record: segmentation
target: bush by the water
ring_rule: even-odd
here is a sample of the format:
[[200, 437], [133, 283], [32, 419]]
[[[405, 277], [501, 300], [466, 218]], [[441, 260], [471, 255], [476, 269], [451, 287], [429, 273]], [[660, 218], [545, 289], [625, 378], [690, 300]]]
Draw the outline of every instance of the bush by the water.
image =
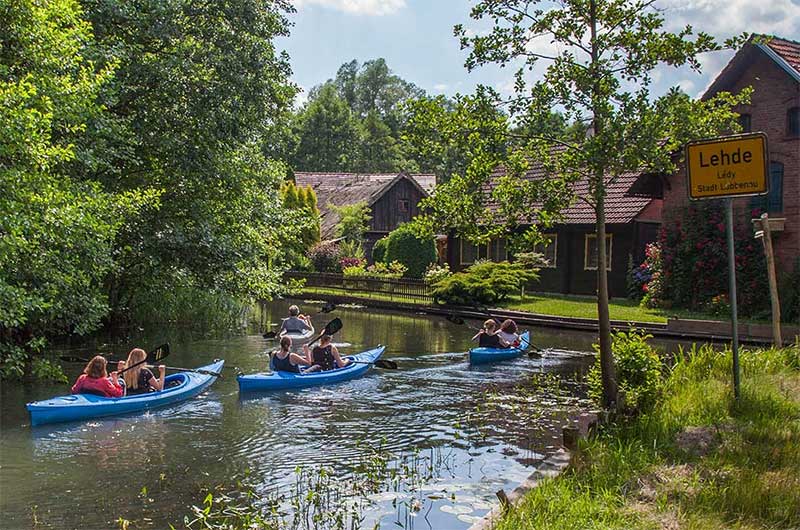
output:
[[433, 284], [433, 296], [436, 301], [451, 304], [465, 305], [493, 303], [507, 298], [510, 294], [520, 291], [521, 287], [531, 281], [537, 280], [539, 276], [537, 270], [528, 268], [520, 263], [482, 261], [474, 264], [463, 271], [451, 275]]
[[[662, 362], [658, 355], [647, 342], [653, 337], [641, 330], [633, 328], [628, 331], [620, 331], [612, 334], [612, 349], [616, 366], [617, 382], [621, 396], [620, 401], [624, 409], [629, 412], [646, 412], [654, 405], [662, 385]], [[590, 395], [599, 403], [602, 395], [602, 383], [600, 365], [598, 360], [591, 368], [588, 379]], [[594, 349], [599, 352], [599, 345], [595, 344]]]
[[424, 279], [427, 284], [432, 285], [452, 275], [452, 273], [447, 263], [441, 265], [434, 263], [429, 266], [424, 275]]
[[384, 279], [398, 279], [403, 277], [407, 270], [405, 266], [398, 262], [394, 261], [389, 264], [382, 263], [378, 263], [368, 266], [364, 263], [361, 263], [343, 268], [343, 275], [346, 277], [354, 277]]
[[313, 265], [314, 269], [318, 272], [341, 272], [341, 268], [340, 261], [342, 256], [339, 247], [334, 243], [328, 242], [324, 242], [313, 246], [308, 253], [308, 257]]
[[398, 261], [408, 268], [408, 276], [414, 278], [421, 278], [429, 265], [437, 261], [436, 245], [433, 236], [420, 236], [408, 225], [402, 225], [389, 234], [386, 245], [385, 262]]
[[372, 252], [372, 256], [373, 262], [377, 263], [385, 261], [386, 250], [388, 241], [388, 237], [383, 237], [377, 241], [373, 247]]

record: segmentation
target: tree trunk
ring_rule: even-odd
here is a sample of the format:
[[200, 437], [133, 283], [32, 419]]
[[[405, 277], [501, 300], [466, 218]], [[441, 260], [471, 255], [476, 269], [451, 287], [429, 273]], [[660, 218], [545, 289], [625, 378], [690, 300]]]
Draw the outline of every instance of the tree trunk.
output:
[[[609, 409], [615, 409], [617, 405], [618, 391], [615, 366], [612, 349], [608, 294], [608, 283], [606, 267], [607, 255], [605, 241], [606, 237], [604, 204], [606, 192], [605, 185], [605, 166], [593, 167], [593, 173], [596, 216], [597, 268], [597, 297], [600, 355], [601, 375], [603, 390], [603, 405]], [[594, 135], [602, 137], [604, 126], [603, 114], [600, 110], [602, 97], [599, 81], [595, 78], [592, 106]], [[590, 5], [591, 60], [591, 69], [595, 70], [600, 61], [597, 39], [597, 8], [595, 0], [591, 0]]]
[[608, 288], [608, 279], [606, 267], [607, 255], [605, 242], [606, 234], [604, 204], [605, 189], [597, 195], [596, 215], [597, 267], [597, 299], [601, 372], [603, 391], [603, 405], [607, 408], [612, 409], [616, 408], [618, 395], [615, 366], [612, 349]]

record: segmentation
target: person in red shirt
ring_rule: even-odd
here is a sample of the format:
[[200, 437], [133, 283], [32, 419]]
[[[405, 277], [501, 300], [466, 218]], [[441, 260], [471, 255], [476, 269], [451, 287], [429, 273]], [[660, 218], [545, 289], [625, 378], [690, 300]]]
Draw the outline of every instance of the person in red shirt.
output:
[[104, 357], [97, 355], [90, 360], [72, 388], [72, 394], [93, 394], [108, 397], [120, 397], [124, 395], [124, 390], [118, 381], [117, 371], [113, 371], [109, 380], [106, 368], [107, 361]]

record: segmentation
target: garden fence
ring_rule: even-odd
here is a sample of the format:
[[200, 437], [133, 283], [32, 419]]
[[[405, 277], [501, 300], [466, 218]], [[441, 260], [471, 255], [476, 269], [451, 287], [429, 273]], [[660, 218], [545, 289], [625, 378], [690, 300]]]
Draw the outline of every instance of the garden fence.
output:
[[396, 279], [346, 276], [338, 273], [328, 273], [289, 271], [285, 273], [285, 279], [305, 280], [303, 292], [317, 292], [321, 294], [338, 294], [356, 297], [366, 294], [373, 295], [377, 299], [395, 301], [408, 301], [418, 303], [434, 303], [430, 288], [424, 280], [405, 278]]

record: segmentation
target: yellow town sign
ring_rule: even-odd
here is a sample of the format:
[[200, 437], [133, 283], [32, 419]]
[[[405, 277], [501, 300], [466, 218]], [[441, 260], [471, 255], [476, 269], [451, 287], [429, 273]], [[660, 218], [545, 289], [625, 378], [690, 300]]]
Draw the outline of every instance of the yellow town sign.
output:
[[705, 199], [749, 195], [760, 195], [768, 192], [767, 147], [767, 136], [763, 133], [753, 133], [691, 142], [686, 145], [686, 158], [688, 193], [690, 199]]

